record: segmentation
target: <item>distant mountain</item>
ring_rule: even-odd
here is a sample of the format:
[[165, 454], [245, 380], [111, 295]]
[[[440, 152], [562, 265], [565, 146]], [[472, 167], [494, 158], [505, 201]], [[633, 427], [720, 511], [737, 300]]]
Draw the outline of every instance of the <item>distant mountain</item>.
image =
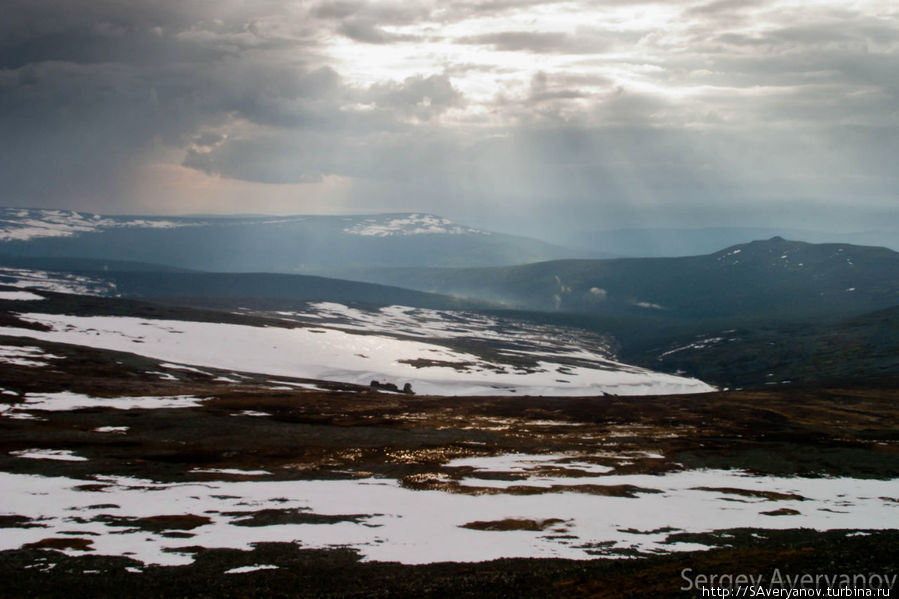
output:
[[397, 305], [436, 309], [469, 309], [490, 307], [489, 303], [479, 300], [466, 299], [390, 286], [307, 275], [258, 273], [145, 272], [101, 272], [93, 275], [113, 284], [119, 296], [133, 298], [227, 298], [280, 300], [280, 306], [301, 301], [325, 301], [359, 303], [384, 306]]
[[127, 298], [165, 299], [170, 303], [212, 307], [230, 311], [244, 306], [256, 309], [273, 309], [289, 308], [308, 301], [331, 301], [379, 306], [398, 305], [435, 309], [483, 309], [492, 307], [488, 302], [459, 298], [384, 285], [307, 275], [260, 273], [213, 273], [175, 270], [150, 264], [79, 259], [24, 258], [0, 255], [0, 285], [92, 296]]
[[225, 272], [268, 272], [330, 274], [337, 269], [362, 269], [389, 266], [492, 266], [518, 264], [560, 258], [583, 257], [591, 254], [553, 245], [533, 239], [489, 232], [453, 223], [440, 217], [427, 214], [399, 214], [336, 216], [242, 217], [136, 217], [106, 216], [67, 211], [2, 208], [0, 212], [0, 253], [25, 257], [109, 259], [166, 265], [179, 268]]
[[[88, 304], [105, 306], [105, 313], [131, 317], [134, 304], [118, 298], [152, 299], [168, 319], [184, 306], [220, 310], [218, 318], [230, 319], [236, 311], [247, 314], [308, 312], [307, 302], [337, 302], [368, 310], [375, 306], [401, 305], [419, 308], [469, 311], [469, 318], [491, 323], [508, 333], [506, 322], [516, 322], [522, 331], [541, 331], [548, 339], [578, 329], [601, 336], [624, 362], [672, 374], [685, 374], [721, 386], [740, 387], [785, 383], [850, 383], [899, 375], [899, 254], [886, 249], [838, 244], [817, 245], [774, 238], [731, 247], [705, 256], [658, 259], [567, 260], [509, 267], [465, 269], [384, 269], [361, 273], [376, 281], [391, 282], [411, 288], [304, 275], [261, 273], [213, 273], [179, 270], [146, 263], [76, 258], [44, 258], [0, 255], [0, 283], [19, 288], [112, 296], [118, 299], [67, 297], [58, 300], [63, 314]], [[401, 324], [393, 310], [386, 310], [383, 324], [391, 330]], [[419, 325], [406, 323], [408, 335], [417, 335]]]
[[25, 256], [13, 256], [0, 253], [0, 267], [71, 273], [76, 272], [85, 273], [99, 271], [134, 272], [194, 272], [187, 269], [149, 263], [107, 259], [57, 257], [53, 258]]
[[721, 248], [777, 236], [814, 243], [850, 243], [858, 245], [882, 246], [899, 251], [899, 232], [882, 231], [849, 233], [838, 233], [796, 229], [764, 227], [709, 227], [692, 229], [664, 228], [636, 228], [609, 230], [569, 235], [566, 239], [568, 244], [615, 257], [672, 257], [697, 255], [711, 253]]
[[661, 319], [768, 318], [808, 318], [857, 314], [899, 304], [899, 253], [887, 249], [839, 244], [812, 244], [775, 238], [731, 247], [708, 255], [677, 258], [594, 260], [565, 260], [499, 268], [459, 269], [388, 269], [370, 272], [367, 276], [390, 284], [439, 293], [448, 293], [504, 303], [513, 308], [581, 313], [597, 316], [650, 315]]

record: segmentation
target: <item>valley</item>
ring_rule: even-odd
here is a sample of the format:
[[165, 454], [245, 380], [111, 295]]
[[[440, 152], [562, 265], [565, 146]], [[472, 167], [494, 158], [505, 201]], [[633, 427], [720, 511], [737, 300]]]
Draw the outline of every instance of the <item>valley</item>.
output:
[[[10, 596], [39, 595], [64, 586], [75, 596], [184, 594], [190, 596], [422, 596], [480, 596], [485, 591], [538, 597], [564, 590], [569, 596], [681, 596], [684, 567], [722, 568], [731, 563], [769, 577], [775, 568], [829, 569], [838, 562], [888, 574], [895, 569], [899, 504], [899, 428], [895, 253], [877, 248], [802, 244], [775, 239], [685, 259], [578, 260], [482, 269], [371, 270], [372, 283], [300, 274], [208, 272], [100, 256], [0, 255], [0, 560]], [[407, 226], [452, 227], [444, 223], [394, 217], [353, 225], [372, 238], [388, 237]], [[52, 240], [93, 233], [66, 229]]]

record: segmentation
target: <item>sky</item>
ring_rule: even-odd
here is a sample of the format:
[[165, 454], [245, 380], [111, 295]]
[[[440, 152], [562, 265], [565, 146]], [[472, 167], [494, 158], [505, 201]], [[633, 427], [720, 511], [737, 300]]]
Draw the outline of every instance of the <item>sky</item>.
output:
[[2, 205], [69, 209], [114, 214], [270, 213], [274, 214], [431, 212], [466, 224], [560, 239], [568, 233], [628, 227], [783, 226], [832, 230], [899, 230], [899, 5], [893, 0], [698, 0], [647, 2], [641, 0], [559, 1], [547, 0], [363, 1], [181, 0], [4, 0], [0, 25], [0, 184]]

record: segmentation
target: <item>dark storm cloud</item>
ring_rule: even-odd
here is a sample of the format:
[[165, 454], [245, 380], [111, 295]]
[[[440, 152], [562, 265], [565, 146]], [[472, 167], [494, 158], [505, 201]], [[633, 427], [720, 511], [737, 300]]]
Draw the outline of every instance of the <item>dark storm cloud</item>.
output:
[[177, 144], [185, 131], [216, 118], [196, 103], [179, 101], [191, 87], [192, 73], [168, 72], [163, 78], [157, 73], [115, 64], [81, 64], [62, 62], [43, 62], [0, 72], [0, 131], [2, 159], [0, 165], [6, 196], [15, 202], [33, 195], [38, 203], [53, 200], [56, 193], [90, 194], [93, 186], [98, 184], [105, 196], [112, 193], [122, 171], [132, 169], [152, 148], [154, 139]]
[[[175, 3], [124, 10], [118, 7], [100, 14], [95, 6], [85, 6], [87, 16], [70, 3], [23, 5], [19, 15], [24, 27], [33, 22], [33, 38], [21, 35], [5, 42], [4, 67], [0, 72], [0, 132], [4, 139], [2, 168], [8, 197], [37, 196], [37, 202], [48, 202], [59, 187], [88, 191], [98, 181], [104, 181], [103, 194], [112, 195], [120, 179], [123, 186], [134, 167], [157, 150], [159, 143], [188, 148], [183, 165], [228, 177], [267, 183], [294, 183], [318, 180], [326, 173], [368, 172], [372, 169], [343, 165], [338, 159], [357, 143], [383, 143], [373, 138], [397, 129], [405, 118], [426, 121], [461, 102], [461, 96], [445, 75], [419, 76], [376, 84], [367, 89], [349, 89], [331, 66], [303, 67], [303, 54], [280, 55], [287, 35], [265, 23], [266, 13], [245, 15], [230, 22], [192, 14]], [[330, 17], [367, 13], [400, 20], [412, 18], [406, 11], [383, 8], [374, 12], [362, 6], [318, 8]], [[301, 49], [308, 39], [295, 30], [291, 49]], [[217, 129], [237, 122], [239, 131], [230, 135]], [[344, 111], [347, 104], [359, 104], [367, 110]], [[382, 173], [397, 170], [381, 166]]]
[[462, 96], [453, 86], [449, 78], [445, 75], [434, 75], [429, 77], [416, 76], [405, 79], [402, 83], [394, 82], [373, 85], [363, 97], [366, 100], [374, 102], [377, 106], [392, 111], [411, 113], [421, 120], [426, 120], [452, 106], [459, 105], [462, 100]]
[[[196, 145], [205, 147], [189, 150], [184, 165], [212, 174], [265, 183], [301, 183], [320, 180], [327, 174], [369, 178], [415, 178], [428, 175], [433, 170], [425, 156], [446, 162], [434, 152], [449, 147], [445, 142], [436, 146], [427, 141], [429, 134], [410, 123], [428, 121], [450, 108], [461, 104], [463, 98], [445, 75], [408, 77], [405, 81], [376, 84], [365, 90], [348, 89], [334, 73], [324, 67], [296, 80], [289, 93], [274, 94], [268, 100], [255, 95], [238, 113], [248, 121], [264, 127], [250, 129], [249, 135], [237, 135], [227, 138], [213, 138], [205, 145], [196, 140]], [[360, 110], [342, 110], [346, 104], [361, 106]]]
[[401, 36], [388, 33], [372, 22], [362, 19], [347, 19], [341, 23], [338, 29], [340, 33], [353, 40], [373, 44], [381, 44], [390, 43], [403, 40], [405, 36]]
[[250, 138], [235, 137], [209, 151], [201, 152], [191, 149], [184, 160], [183, 165], [208, 173], [249, 181], [278, 184], [312, 182], [320, 181], [323, 173], [332, 172], [334, 164], [338, 162], [338, 146], [331, 137], [318, 134], [306, 133], [301, 140], [289, 135], [258, 134]]
[[185, 164], [212, 174], [220, 174], [263, 183], [292, 183], [320, 181], [324, 175], [331, 174], [393, 184], [404, 184], [440, 181], [446, 183], [463, 171], [461, 165], [466, 159], [458, 139], [435, 131], [430, 134], [397, 125], [392, 131], [382, 127], [348, 137], [305, 131], [270, 130], [247, 137], [235, 137], [204, 152], [189, 152]]
[[569, 40], [568, 34], [561, 32], [539, 32], [517, 31], [506, 31], [461, 38], [457, 42], [484, 45], [490, 45], [499, 50], [509, 51], [524, 50], [531, 52], [558, 52]]
[[425, 3], [393, 2], [347, 2], [340, 1], [319, 3], [311, 8], [310, 15], [323, 19], [334, 20], [338, 22], [355, 21], [363, 20], [373, 26], [410, 24], [420, 20], [429, 18], [435, 7]]
[[338, 93], [337, 75], [329, 68], [303, 68], [294, 57], [290, 62], [275, 59], [284, 48], [301, 49], [309, 44], [308, 32], [299, 27], [288, 31], [279, 26], [277, 3], [259, 2], [249, 11], [237, 3], [222, 3], [222, 15], [209, 14], [200, 2], [131, 3], [29, 0], [7, 4], [0, 27], [0, 133], [2, 141], [0, 169], [9, 203], [59, 204], [67, 193], [114, 209], [136, 168], [160, 150], [160, 146], [183, 147], [194, 133], [238, 117], [271, 125], [326, 122], [336, 112], [327, 99]]
[[316, 5], [311, 9], [311, 14], [316, 17], [326, 19], [343, 19], [356, 13], [365, 6], [365, 2], [335, 1], [333, 2], [323, 2]]
[[310, 14], [322, 19], [334, 22], [336, 32], [354, 41], [370, 44], [386, 44], [421, 39], [417, 36], [392, 33], [382, 28], [386, 26], [406, 25], [429, 17], [433, 9], [424, 3], [407, 3], [327, 2], [316, 5], [311, 9]]
[[7, 189], [27, 193], [36, 182], [43, 195], [52, 191], [41, 172], [45, 168], [60, 187], [77, 186], [81, 179], [114, 181], [128, 174], [134, 163], [151, 154], [159, 143], [178, 147], [196, 130], [238, 117], [268, 125], [326, 127], [340, 117], [329, 99], [339, 93], [333, 72], [325, 68], [306, 72], [269, 65], [241, 64], [198, 70], [182, 65], [163, 69], [111, 63], [81, 64], [62, 62], [44, 62], [3, 72], [0, 82], [0, 132], [3, 136]]
[[460, 43], [491, 46], [498, 51], [522, 51], [538, 54], [542, 53], [553, 54], [601, 54], [609, 51], [623, 40], [635, 40], [640, 35], [586, 28], [578, 28], [574, 33], [560, 32], [505, 31], [459, 38], [454, 41]]
[[690, 16], [700, 16], [707, 17], [711, 16], [730, 15], [737, 13], [741, 13], [769, 3], [764, 0], [717, 0], [706, 3], [695, 6], [686, 11], [686, 14]]
[[662, 3], [621, 0], [589, 3], [524, 0], [437, 2], [360, 2], [205, 1], [6, 0], [0, 26], [0, 170], [6, 203], [139, 212], [148, 209], [131, 194], [135, 174], [148, 163], [173, 165], [234, 181], [278, 185], [315, 182], [337, 175], [353, 183], [348, 206], [361, 212], [398, 208], [439, 212], [475, 222], [484, 206], [524, 218], [577, 220], [624, 214], [681, 215], [688, 223], [702, 214], [732, 214], [751, 206], [775, 219], [779, 202], [802, 197], [822, 214], [852, 198], [860, 205], [882, 207], [896, 196], [899, 180], [890, 158], [899, 153], [899, 25], [898, 16], [859, 8], [779, 5], [777, 0]]

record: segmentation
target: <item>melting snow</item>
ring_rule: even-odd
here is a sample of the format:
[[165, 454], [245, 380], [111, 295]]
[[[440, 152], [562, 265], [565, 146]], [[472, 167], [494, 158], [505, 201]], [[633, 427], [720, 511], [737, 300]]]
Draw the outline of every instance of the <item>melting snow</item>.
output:
[[19, 410], [68, 411], [80, 409], [104, 407], [123, 410], [134, 409], [148, 409], [181, 408], [201, 406], [202, 399], [191, 396], [158, 396], [134, 397], [97, 398], [67, 391], [62, 392], [41, 394], [30, 393], [26, 394], [24, 403], [16, 404], [15, 408]]
[[42, 300], [45, 298], [36, 294], [25, 291], [0, 291], [0, 300], [27, 301]]
[[634, 304], [635, 305], [642, 308], [653, 309], [660, 310], [665, 308], [658, 304], [649, 302], [639, 301]]
[[33, 459], [43, 459], [63, 461], [88, 461], [88, 458], [76, 455], [72, 451], [68, 450], [34, 449], [11, 451], [10, 455], [22, 458]]
[[86, 276], [37, 270], [0, 267], [0, 280], [6, 285], [14, 287], [83, 295], [106, 296], [115, 295], [116, 289], [115, 284]]
[[366, 311], [331, 302], [309, 303], [307, 310], [302, 312], [279, 312], [291, 320], [314, 320], [326, 323], [333, 328], [350, 331], [378, 332], [390, 336], [408, 337], [437, 340], [462, 339], [488, 343], [493, 347], [502, 346], [501, 353], [545, 357], [552, 360], [566, 358], [601, 364], [607, 363], [612, 354], [605, 337], [562, 327], [509, 320], [470, 312], [423, 309], [394, 305], [381, 308], [376, 311]]
[[238, 412], [232, 413], [231, 416], [237, 416], [260, 417], [267, 417], [272, 415], [266, 412], [257, 411], [249, 410], [244, 410]]
[[263, 570], [278, 569], [279, 567], [275, 565], [263, 564], [254, 564], [254, 565], [239, 567], [230, 569], [223, 572], [226, 574], [240, 574]]
[[231, 475], [254, 476], [270, 475], [271, 472], [264, 470], [251, 470], [229, 469], [203, 468], [194, 468], [189, 472], [194, 473], [221, 474]]
[[180, 370], [191, 372], [208, 376], [213, 376], [210, 373], [191, 367], [179, 364], [165, 363], [160, 363], [159, 366], [164, 368]]
[[63, 359], [63, 357], [45, 353], [41, 348], [30, 346], [0, 346], [0, 363], [4, 363], [18, 366], [33, 367], [47, 366], [46, 360], [51, 359]]
[[123, 434], [127, 432], [130, 427], [126, 426], [105, 426], [92, 429], [96, 432], [105, 433], [110, 433]]
[[5, 417], [16, 420], [46, 421], [46, 418], [41, 418], [19, 410], [12, 406], [0, 406], [0, 413]]
[[112, 228], [171, 228], [196, 225], [201, 223], [186, 221], [174, 221], [162, 219], [108, 217], [64, 210], [24, 210], [0, 208], [0, 241], [21, 241], [45, 237], [68, 237], [83, 233], [97, 232]]
[[[600, 475], [584, 478], [557, 477], [541, 479], [540, 485], [629, 485], [647, 490], [632, 497], [605, 496], [583, 492], [554, 492], [532, 495], [501, 493], [476, 495], [406, 489], [394, 480], [218, 481], [162, 484], [147, 480], [121, 477], [94, 477], [100, 489], [84, 489], [84, 480], [0, 472], [0, 488], [7, 490], [0, 500], [0, 512], [41, 520], [42, 528], [6, 528], [0, 540], [0, 550], [13, 549], [70, 530], [75, 522], [93, 544], [93, 555], [127, 555], [149, 564], [179, 565], [192, 562], [191, 553], [177, 553], [179, 547], [199, 546], [247, 549], [259, 542], [299, 542], [305, 548], [351, 547], [368, 560], [425, 563], [444, 561], [482, 561], [508, 557], [549, 557], [587, 559], [628, 549], [648, 553], [703, 549], [703, 544], [668, 542], [669, 531], [705, 532], [735, 528], [887, 529], [896, 527], [899, 504], [887, 499], [899, 494], [899, 479], [885, 481], [842, 478], [791, 478], [749, 475], [733, 471], [682, 471], [663, 475]], [[114, 523], [110, 518], [82, 521], [88, 515], [138, 518], [178, 514], [206, 515], [210, 522], [190, 530], [191, 539], [175, 539]], [[353, 516], [333, 524], [284, 524], [248, 527], [234, 524], [251, 510], [295, 510], [312, 514]], [[554, 523], [545, 530], [494, 531], [464, 528], [469, 522], [494, 522], [512, 518]], [[776, 517], [765, 514], [780, 508], [798, 511]], [[88, 508], [105, 504], [102, 510]], [[766, 493], [780, 493], [772, 499]]]
[[724, 337], [707, 337], [699, 340], [691, 344], [666, 351], [659, 355], [660, 358], [682, 351], [690, 349], [705, 349], [715, 345], [723, 341]]
[[409, 381], [417, 393], [447, 395], [481, 395], [516, 394], [577, 396], [610, 393], [625, 395], [708, 392], [714, 388], [698, 380], [659, 373], [602, 359], [595, 359], [589, 366], [560, 364], [540, 357], [534, 369], [487, 361], [478, 356], [434, 344], [375, 335], [365, 335], [330, 329], [256, 327], [229, 324], [156, 320], [127, 317], [24, 314], [20, 318], [51, 325], [52, 331], [34, 331], [9, 327], [0, 327], [0, 334], [26, 337], [125, 352], [197, 366], [309, 379], [338, 381], [366, 385], [372, 380], [389, 380], [401, 386]]
[[612, 467], [581, 461], [563, 454], [541, 455], [517, 454], [504, 454], [490, 457], [460, 458], [453, 460], [446, 464], [446, 467], [468, 467], [477, 471], [498, 473], [515, 472], [527, 472], [542, 468], [566, 468], [580, 470], [587, 473], [604, 474], [611, 471]]
[[446, 219], [432, 215], [420, 214], [412, 214], [402, 217], [374, 217], [368, 218], [359, 223], [344, 229], [345, 233], [364, 236], [384, 237], [393, 236], [404, 236], [426, 234], [447, 234], [451, 235], [472, 234], [489, 234], [477, 229], [456, 225]]

